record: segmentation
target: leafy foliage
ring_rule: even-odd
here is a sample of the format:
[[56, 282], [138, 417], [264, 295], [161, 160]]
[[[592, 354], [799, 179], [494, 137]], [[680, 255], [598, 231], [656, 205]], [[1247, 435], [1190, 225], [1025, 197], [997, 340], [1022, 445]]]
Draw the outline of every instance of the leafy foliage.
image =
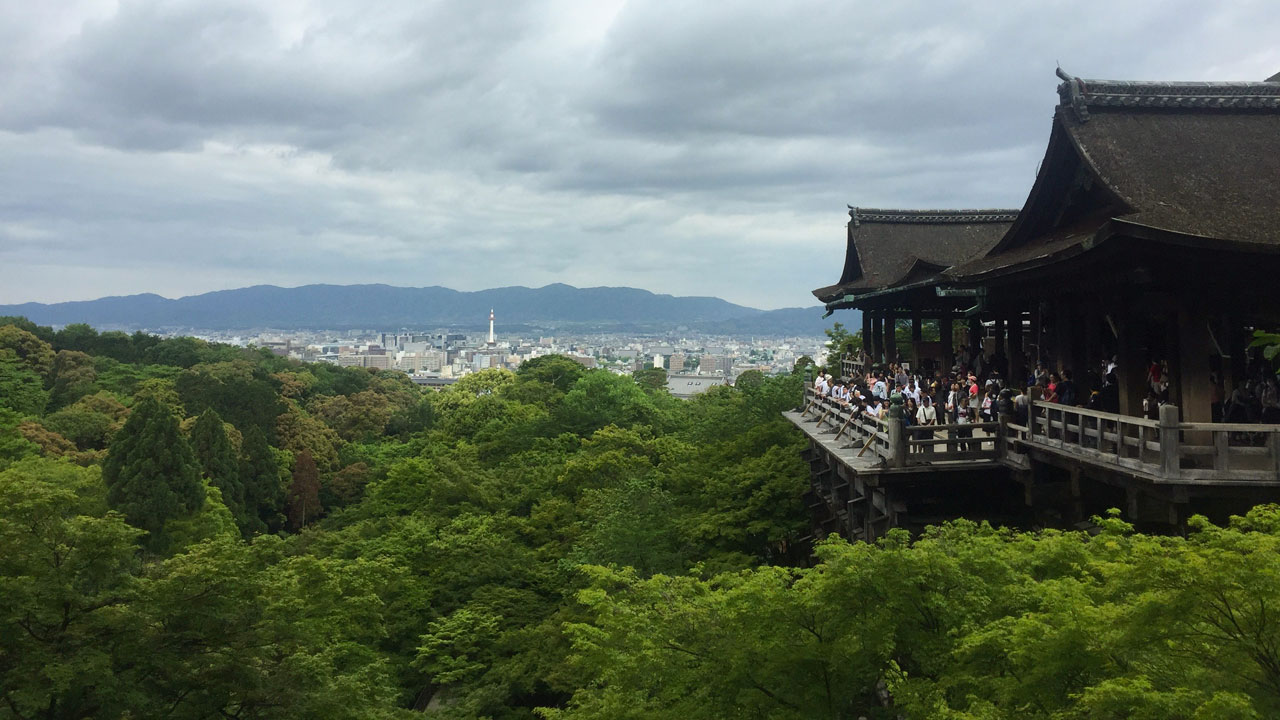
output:
[[1259, 718], [1280, 716], [1280, 630], [1272, 603], [1280, 594], [1280, 508], [1260, 507], [1224, 528], [1196, 519], [1188, 538], [1141, 536], [1114, 517], [1099, 518], [1099, 533], [1020, 533], [957, 520], [913, 538], [897, 532], [877, 545], [806, 544], [804, 438], [779, 414], [799, 402], [801, 378], [749, 375], [688, 401], [564, 358], [541, 358], [520, 369], [479, 372], [438, 393], [423, 392], [400, 375], [298, 363], [255, 351], [69, 326], [58, 332], [5, 319], [55, 352], [45, 376], [13, 354], [0, 364], [0, 654], [0, 717], [377, 718], [426, 715], [441, 718], [984, 718]]
[[124, 426], [111, 442], [103, 470], [109, 505], [121, 513], [129, 523], [149, 533], [151, 548], [165, 548], [164, 525], [171, 519], [193, 513], [200, 509], [204, 499], [199, 467], [186, 440], [179, 434], [178, 419], [169, 408], [153, 398], [146, 398], [135, 407]]

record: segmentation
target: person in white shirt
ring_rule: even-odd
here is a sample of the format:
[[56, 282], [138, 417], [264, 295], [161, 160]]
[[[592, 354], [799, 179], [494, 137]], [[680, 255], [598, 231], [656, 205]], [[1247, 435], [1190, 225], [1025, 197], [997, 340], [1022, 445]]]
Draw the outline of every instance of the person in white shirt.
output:
[[[936, 408], [933, 406], [932, 399], [928, 394], [924, 394], [920, 399], [916, 417], [918, 427], [916, 433], [919, 440], [929, 440], [933, 438], [935, 431], [930, 427], [937, 424]], [[920, 446], [922, 452], [932, 453], [935, 449], [932, 444]]]
[[874, 386], [872, 388], [872, 395], [881, 400], [887, 399], [887, 386], [885, 381], [882, 376], [877, 376]]
[[917, 382], [911, 382], [906, 387], [904, 394], [908, 397], [916, 402], [917, 406], [919, 406], [922, 400], [920, 391]]
[[825, 377], [820, 374], [816, 379], [814, 385], [814, 392], [820, 397], [826, 396], [829, 389]]
[[849, 398], [849, 392], [847, 387], [841, 383], [837, 383], [833, 392], [833, 396], [837, 402], [838, 402], [842, 405], [847, 405]]

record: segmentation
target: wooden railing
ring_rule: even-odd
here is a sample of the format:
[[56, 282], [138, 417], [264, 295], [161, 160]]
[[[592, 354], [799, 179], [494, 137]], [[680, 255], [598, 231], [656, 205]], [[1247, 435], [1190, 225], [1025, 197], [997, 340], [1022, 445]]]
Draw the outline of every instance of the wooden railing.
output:
[[817, 395], [811, 386], [806, 386], [803, 415], [835, 432], [833, 442], [848, 437], [851, 447], [859, 447], [859, 456], [872, 451], [889, 466], [899, 468], [957, 461], [996, 461], [1000, 451], [998, 434], [999, 423], [977, 423], [923, 426], [906, 424], [901, 417], [893, 417], [891, 413], [882, 419], [866, 412], [857, 413], [854, 405], [841, 403], [829, 397]]
[[1135, 474], [1162, 483], [1203, 484], [1280, 482], [1280, 425], [1179, 422], [1177, 406], [1161, 406], [1159, 420], [1128, 416], [1030, 399], [1026, 424], [1019, 424], [1006, 417], [1003, 422], [923, 426], [906, 424], [902, 417], [881, 417], [855, 412], [855, 407], [815, 393], [811, 384], [806, 386], [802, 416], [857, 450], [860, 457], [870, 452], [893, 468], [919, 467], [937, 463], [998, 461], [1016, 469], [1030, 468], [1030, 450], [1047, 451], [1074, 459], [1085, 465]]
[[846, 355], [841, 358], [841, 373], [843, 377], [850, 378], [862, 378], [868, 370], [861, 354], [856, 355]]
[[1038, 447], [1071, 456], [1089, 464], [1132, 471], [1162, 482], [1207, 483], [1251, 481], [1280, 481], [1280, 425], [1179, 422], [1177, 406], [1162, 405], [1159, 421], [1033, 400], [1029, 406], [1027, 426], [1007, 425], [1008, 453]]

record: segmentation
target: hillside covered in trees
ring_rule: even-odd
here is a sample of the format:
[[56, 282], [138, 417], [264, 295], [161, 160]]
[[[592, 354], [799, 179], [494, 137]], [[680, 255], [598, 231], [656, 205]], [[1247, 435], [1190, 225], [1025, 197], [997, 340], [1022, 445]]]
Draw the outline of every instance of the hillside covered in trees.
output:
[[437, 393], [423, 392], [400, 374], [296, 363], [264, 352], [71, 325], [57, 332], [16, 318], [1, 318], [0, 346], [0, 718], [519, 718], [1260, 718], [1280, 715], [1280, 510], [1264, 506], [1224, 529], [1200, 522], [1189, 538], [1140, 536], [1117, 517], [1101, 518], [1098, 533], [1020, 533], [957, 521], [913, 539], [897, 533], [878, 545], [807, 544], [803, 440], [778, 413], [799, 401], [800, 379], [752, 376], [689, 401], [555, 355], [527, 363], [516, 373], [486, 370]]

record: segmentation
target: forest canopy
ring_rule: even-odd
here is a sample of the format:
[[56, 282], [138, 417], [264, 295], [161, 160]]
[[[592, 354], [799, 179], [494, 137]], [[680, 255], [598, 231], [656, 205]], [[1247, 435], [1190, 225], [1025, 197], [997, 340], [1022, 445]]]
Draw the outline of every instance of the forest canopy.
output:
[[444, 718], [1260, 718], [1280, 715], [1279, 509], [1264, 506], [1222, 528], [1194, 519], [1189, 537], [1145, 537], [1115, 517], [1099, 518], [1096, 532], [1019, 532], [956, 520], [913, 538], [896, 531], [878, 544], [810, 543], [803, 437], [779, 414], [799, 402], [800, 376], [757, 378], [682, 402], [660, 387], [553, 356], [467, 376], [441, 392], [423, 391], [400, 373], [300, 363], [257, 350], [69, 326], [56, 332], [18, 318], [0, 318], [0, 632], [0, 718], [361, 718], [430, 716]]

